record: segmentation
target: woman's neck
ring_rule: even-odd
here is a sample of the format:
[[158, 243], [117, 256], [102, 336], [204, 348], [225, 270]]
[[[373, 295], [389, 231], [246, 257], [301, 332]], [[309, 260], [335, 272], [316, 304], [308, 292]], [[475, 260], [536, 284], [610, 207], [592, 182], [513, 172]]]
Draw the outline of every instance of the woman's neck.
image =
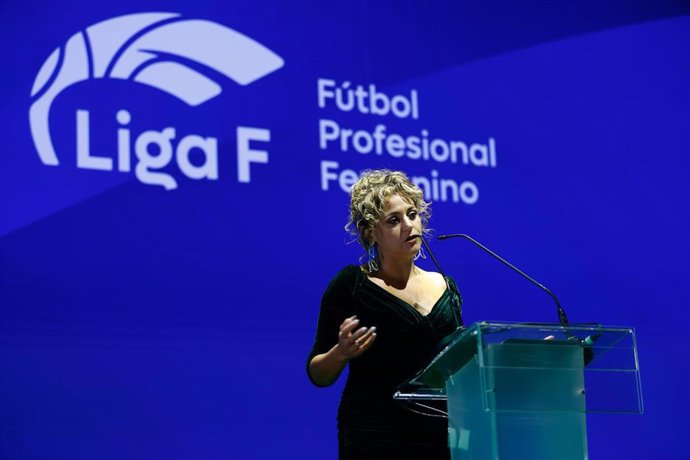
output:
[[386, 258], [380, 257], [380, 268], [375, 274], [375, 276], [383, 280], [388, 285], [390, 285], [398, 289], [404, 289], [411, 277], [417, 269], [414, 264], [414, 258], [401, 258], [397, 259], [393, 258]]

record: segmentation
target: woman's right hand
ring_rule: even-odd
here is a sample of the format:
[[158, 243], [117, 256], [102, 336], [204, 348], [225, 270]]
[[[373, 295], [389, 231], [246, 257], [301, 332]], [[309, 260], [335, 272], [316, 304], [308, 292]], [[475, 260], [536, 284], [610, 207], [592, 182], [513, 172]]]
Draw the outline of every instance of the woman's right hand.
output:
[[340, 353], [348, 360], [359, 356], [369, 348], [376, 339], [376, 327], [362, 327], [358, 329], [359, 324], [359, 320], [355, 315], [344, 320], [339, 329], [339, 339], [337, 348]]

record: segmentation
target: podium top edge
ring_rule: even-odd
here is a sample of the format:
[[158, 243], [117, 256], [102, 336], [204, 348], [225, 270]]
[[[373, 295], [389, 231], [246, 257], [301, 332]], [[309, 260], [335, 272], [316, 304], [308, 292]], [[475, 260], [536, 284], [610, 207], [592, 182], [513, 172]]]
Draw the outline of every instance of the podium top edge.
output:
[[465, 330], [484, 330], [492, 328], [508, 328], [513, 329], [517, 328], [532, 329], [572, 330], [593, 331], [591, 330], [614, 332], [633, 332], [635, 328], [630, 326], [608, 325], [604, 325], [593, 323], [570, 323], [565, 326], [559, 323], [535, 322], [499, 321], [479, 321], [471, 324]]

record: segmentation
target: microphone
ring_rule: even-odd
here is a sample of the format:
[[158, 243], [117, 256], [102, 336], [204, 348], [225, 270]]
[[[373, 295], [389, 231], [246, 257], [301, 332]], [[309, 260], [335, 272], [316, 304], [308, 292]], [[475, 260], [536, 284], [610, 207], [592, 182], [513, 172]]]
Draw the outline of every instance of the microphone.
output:
[[[463, 238], [469, 241], [502, 263], [510, 268], [547, 293], [554, 301], [557, 307], [557, 312], [560, 324], [563, 326], [567, 326], [569, 322], [566, 314], [558, 299], [552, 291], [503, 258], [473, 238], [466, 234], [450, 234], [446, 235], [437, 236], [438, 241], [452, 238]], [[432, 258], [435, 262], [435, 259], [432, 254]], [[594, 341], [599, 338], [597, 337], [592, 342]]]

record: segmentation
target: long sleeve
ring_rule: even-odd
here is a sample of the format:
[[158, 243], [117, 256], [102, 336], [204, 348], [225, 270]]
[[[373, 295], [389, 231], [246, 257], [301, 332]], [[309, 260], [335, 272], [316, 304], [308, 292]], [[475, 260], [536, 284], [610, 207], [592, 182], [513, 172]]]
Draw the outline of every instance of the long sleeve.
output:
[[309, 372], [309, 364], [316, 355], [328, 352], [338, 341], [339, 326], [347, 318], [353, 315], [353, 295], [356, 283], [359, 267], [349, 266], [339, 272], [331, 281], [323, 294], [314, 343], [306, 363], [308, 376], [315, 385], [319, 386], [312, 378]]

